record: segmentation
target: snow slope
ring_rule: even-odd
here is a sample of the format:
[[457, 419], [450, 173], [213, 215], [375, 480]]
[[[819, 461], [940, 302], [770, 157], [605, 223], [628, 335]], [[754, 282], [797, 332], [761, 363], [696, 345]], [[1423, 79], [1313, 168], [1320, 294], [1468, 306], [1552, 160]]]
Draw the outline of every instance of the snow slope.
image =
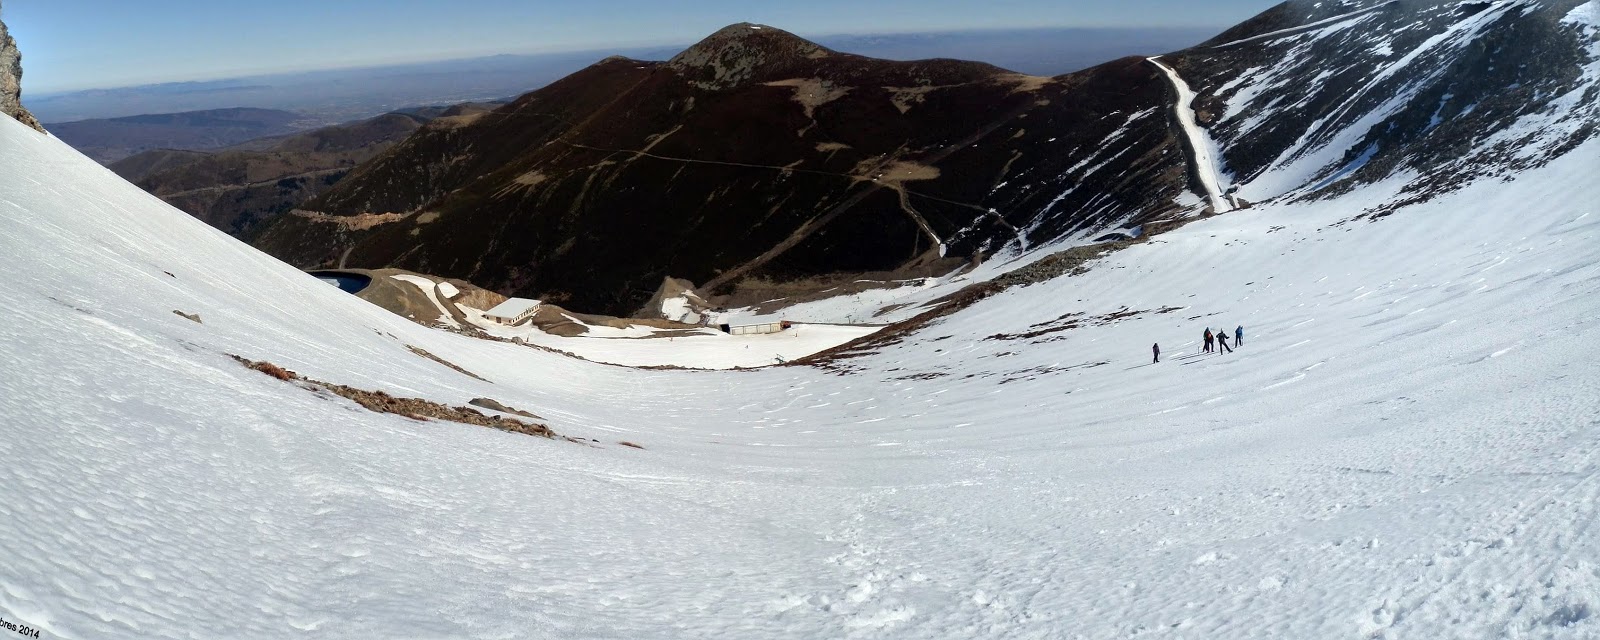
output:
[[1348, 22], [1354, 19], [1388, 7], [1395, 4], [1398, 0], [1389, 0], [1366, 8], [1314, 21], [1292, 28], [1276, 30], [1246, 38], [1226, 42], [1214, 45], [1210, 48], [1224, 48], [1249, 43], [1275, 39], [1303, 33], [1331, 25]]
[[[598, 365], [516, 345], [472, 339], [415, 325], [281, 264], [166, 206], [56, 141], [0, 117], [0, 269], [12, 276], [0, 299], [11, 312], [0, 333], [0, 618], [55, 638], [688, 637], [1594, 638], [1600, 631], [1600, 467], [1600, 180], [1595, 180], [1596, 141], [1506, 181], [1481, 182], [1375, 222], [1343, 222], [1401, 188], [1385, 182], [1324, 202], [1266, 205], [1197, 222], [1105, 258], [1087, 273], [1005, 292], [925, 328], [903, 343], [830, 369], [785, 367], [748, 372], [653, 371]], [[557, 432], [601, 441], [595, 447], [370, 412], [239, 367], [225, 353], [272, 361], [318, 379], [454, 403], [484, 396], [543, 415]], [[1202, 326], [1246, 328], [1245, 345], [1231, 356], [1191, 357]], [[479, 381], [411, 353], [413, 344], [483, 377]], [[1082, 326], [1020, 338], [1000, 337], [1060, 328], [1054, 319], [1077, 312]], [[1166, 362], [1149, 365], [1149, 343], [1160, 341]]]
[[1228, 168], [1240, 199], [1251, 202], [1326, 197], [1409, 173], [1404, 201], [1421, 201], [1480, 179], [1529, 169], [1599, 135], [1594, 125], [1600, 114], [1600, 35], [1594, 0], [1353, 0], [1337, 3], [1308, 0], [1290, 0], [1217, 38], [1224, 41], [1161, 57], [1195, 91], [1194, 110], [1204, 113], [1205, 132], [1217, 142], [1219, 162]]

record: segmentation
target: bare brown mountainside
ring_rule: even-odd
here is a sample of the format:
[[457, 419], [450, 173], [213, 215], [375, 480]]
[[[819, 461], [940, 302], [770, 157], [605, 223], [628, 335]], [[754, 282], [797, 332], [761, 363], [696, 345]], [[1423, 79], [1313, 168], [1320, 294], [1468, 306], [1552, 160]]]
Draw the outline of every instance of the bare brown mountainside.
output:
[[370, 159], [413, 133], [434, 115], [457, 119], [488, 110], [484, 107], [465, 105], [451, 109], [387, 114], [361, 121], [297, 134], [258, 139], [213, 152], [164, 149], [144, 152], [111, 164], [109, 168], [135, 184], [205, 222], [231, 234], [243, 235], [330, 187], [361, 162]]
[[[750, 277], [780, 280], [851, 271], [887, 271], [940, 261], [941, 243], [948, 263], [998, 247], [1140, 224], [1169, 212], [1186, 188], [1186, 165], [1162, 110], [1169, 88], [1154, 67], [1134, 57], [1056, 78], [1026, 76], [981, 63], [947, 60], [895, 62], [837, 53], [768, 26], [741, 24], [725, 28], [664, 64], [612, 57], [459, 127], [432, 124], [356, 170], [331, 190], [263, 229], [256, 245], [299, 266], [396, 267], [466, 279], [506, 294], [539, 296], [593, 312], [631, 314], [669, 274], [717, 289]], [[1087, 175], [1094, 188], [1074, 188]]]

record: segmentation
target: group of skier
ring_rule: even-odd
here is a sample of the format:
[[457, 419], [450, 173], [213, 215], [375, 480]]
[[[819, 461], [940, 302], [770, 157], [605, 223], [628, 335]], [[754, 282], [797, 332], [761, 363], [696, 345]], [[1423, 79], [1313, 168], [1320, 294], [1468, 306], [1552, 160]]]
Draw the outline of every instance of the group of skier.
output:
[[[1231, 352], [1228, 342], [1228, 331], [1220, 329], [1214, 333], [1208, 326], [1203, 333], [1203, 353], [1215, 353]], [[1234, 331], [1234, 347], [1243, 346], [1244, 328], [1240, 324]], [[1159, 343], [1152, 345], [1153, 363], [1159, 363], [1160, 353]]]

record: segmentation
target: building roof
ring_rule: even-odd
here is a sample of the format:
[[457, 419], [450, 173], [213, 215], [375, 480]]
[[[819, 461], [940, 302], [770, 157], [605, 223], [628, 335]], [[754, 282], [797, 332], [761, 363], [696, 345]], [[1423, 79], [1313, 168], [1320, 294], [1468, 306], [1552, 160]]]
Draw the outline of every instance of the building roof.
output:
[[539, 307], [541, 301], [523, 298], [508, 298], [507, 300], [486, 311], [484, 315], [509, 318], [514, 318], [524, 313]]
[[778, 323], [784, 320], [783, 316], [776, 314], [762, 314], [753, 316], [737, 317], [724, 323], [733, 326], [753, 326]]

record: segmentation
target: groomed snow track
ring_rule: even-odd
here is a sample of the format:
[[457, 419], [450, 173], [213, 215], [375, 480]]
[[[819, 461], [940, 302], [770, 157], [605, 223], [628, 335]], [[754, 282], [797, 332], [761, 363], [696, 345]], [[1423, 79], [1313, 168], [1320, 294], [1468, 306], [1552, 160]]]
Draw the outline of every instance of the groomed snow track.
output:
[[1174, 117], [1183, 135], [1185, 155], [1191, 169], [1191, 173], [1202, 186], [1205, 197], [1214, 213], [1225, 213], [1235, 208], [1225, 189], [1229, 182], [1220, 165], [1220, 153], [1215, 143], [1197, 122], [1192, 105], [1196, 96], [1175, 70], [1159, 61], [1159, 55], [1146, 60], [1160, 69], [1170, 82], [1174, 95], [1172, 109]]

